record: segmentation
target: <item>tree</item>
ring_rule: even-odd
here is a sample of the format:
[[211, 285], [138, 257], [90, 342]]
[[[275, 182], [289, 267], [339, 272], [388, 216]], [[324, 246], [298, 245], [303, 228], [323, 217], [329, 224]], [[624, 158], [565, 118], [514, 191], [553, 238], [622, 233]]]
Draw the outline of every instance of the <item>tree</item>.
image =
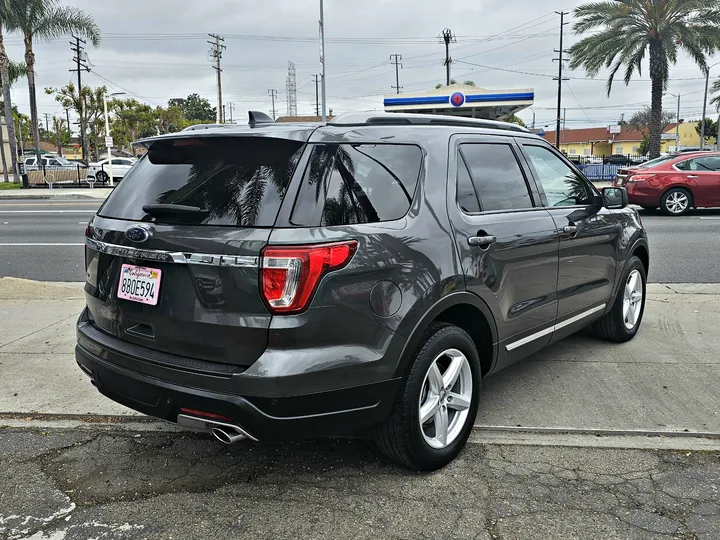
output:
[[27, 73], [34, 146], [39, 161], [40, 157], [39, 148], [39, 137], [35, 69], [35, 55], [33, 49], [34, 41], [47, 41], [73, 33], [89, 39], [95, 47], [100, 43], [100, 31], [92, 16], [86, 14], [80, 9], [62, 6], [55, 0], [2, 0], [7, 8], [4, 19], [6, 28], [11, 32], [17, 32], [23, 35], [25, 51], [25, 63], [27, 67]]
[[583, 67], [590, 77], [595, 77], [602, 68], [610, 68], [606, 86], [609, 96], [615, 75], [624, 66], [624, 82], [628, 85], [635, 71], [642, 75], [642, 66], [645, 56], [649, 55], [651, 90], [650, 158], [658, 157], [660, 152], [662, 127], [662, 95], [668, 84], [670, 64], [676, 64], [679, 48], [689, 55], [705, 74], [708, 70], [706, 58], [720, 48], [720, 8], [718, 0], [601, 0], [580, 5], [573, 12], [577, 20], [572, 29], [578, 35], [593, 30], [597, 32], [582, 39], [570, 48], [571, 69]]
[[[716, 139], [718, 135], [718, 125], [715, 121], [710, 118], [706, 118], [705, 123], [705, 139], [704, 143], [707, 144], [712, 139]], [[700, 135], [702, 129], [701, 127], [702, 121], [698, 121], [695, 127], [697, 134]]]
[[[650, 138], [652, 119], [652, 112], [651, 107], [647, 106], [645, 108], [633, 114], [633, 115], [627, 123], [627, 126], [634, 130], [639, 131], [645, 136]], [[661, 115], [660, 130], [662, 134], [676, 119], [675, 113], [662, 111]]]
[[720, 78], [713, 83], [711, 89], [712, 93], [717, 94], [711, 101], [712, 104], [715, 105], [717, 111], [720, 112]]
[[182, 110], [184, 117], [191, 121], [210, 122], [215, 122], [217, 117], [216, 114], [216, 108], [211, 106], [210, 101], [194, 93], [185, 98], [174, 98], [169, 100], [168, 107], [178, 107]]
[[190, 121], [184, 115], [182, 108], [175, 106], [170, 106], [166, 109], [158, 106], [155, 110], [154, 114], [158, 131], [160, 134], [171, 133], [181, 131], [190, 125]]
[[49, 134], [50, 138], [57, 146], [59, 155], [63, 156], [63, 147], [67, 146], [70, 142], [70, 134], [65, 119], [58, 117], [53, 117], [52, 130]]
[[134, 99], [113, 99], [108, 104], [109, 109], [113, 114], [113, 118], [111, 124], [111, 133], [117, 145], [121, 147], [126, 144], [130, 144], [140, 138], [157, 134], [156, 117], [151, 106], [141, 103]]
[[523, 120], [514, 114], [502, 120], [506, 122], [517, 124], [523, 127], [527, 127]]
[[[45, 93], [49, 95], [53, 95], [55, 99], [63, 108], [67, 108], [75, 111], [80, 119], [80, 126], [86, 127], [86, 134], [90, 121], [90, 117], [93, 112], [91, 105], [93, 95], [98, 93], [102, 99], [102, 92], [106, 92], [106, 87], [101, 87], [97, 90], [85, 85], [84, 84], [79, 94], [74, 83], [70, 83], [62, 88], [45, 88]], [[83, 148], [83, 158], [87, 160], [87, 148]], [[102, 103], [100, 100], [100, 106], [102, 109]]]

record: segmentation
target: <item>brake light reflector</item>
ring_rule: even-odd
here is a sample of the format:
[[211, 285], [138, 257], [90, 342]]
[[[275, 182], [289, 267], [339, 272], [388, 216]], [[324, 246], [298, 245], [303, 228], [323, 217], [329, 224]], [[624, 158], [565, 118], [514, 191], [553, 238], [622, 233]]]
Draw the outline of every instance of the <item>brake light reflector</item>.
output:
[[260, 286], [263, 299], [272, 313], [296, 313], [304, 310], [308, 305], [322, 277], [331, 272], [341, 269], [349, 263], [357, 249], [357, 241], [353, 240], [348, 242], [302, 246], [268, 246], [262, 250], [262, 265], [260, 273]]

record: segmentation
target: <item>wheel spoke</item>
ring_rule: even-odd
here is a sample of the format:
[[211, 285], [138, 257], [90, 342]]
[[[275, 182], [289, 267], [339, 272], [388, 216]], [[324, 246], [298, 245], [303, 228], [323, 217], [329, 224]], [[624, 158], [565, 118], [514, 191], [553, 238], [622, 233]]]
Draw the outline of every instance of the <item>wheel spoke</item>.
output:
[[633, 272], [630, 277], [628, 284], [629, 291], [630, 293], [634, 292], [637, 288], [637, 284], [638, 274], [634, 272]]
[[461, 394], [453, 393], [448, 394], [448, 407], [460, 411], [469, 409], [470, 405], [470, 398], [465, 396]]
[[448, 356], [452, 359], [450, 364], [445, 372], [442, 376], [442, 383], [444, 388], [448, 389], [452, 388], [455, 384], [466, 360], [462, 354], [458, 352], [457, 354], [449, 354]]
[[443, 387], [443, 378], [438, 366], [434, 362], [429, 371], [427, 376], [428, 382], [430, 386], [430, 391], [435, 394], [439, 394]]
[[447, 443], [448, 428], [449, 426], [447, 408], [440, 407], [436, 412], [434, 416], [435, 437], [442, 446], [444, 447]]
[[624, 320], [628, 320], [628, 317], [630, 309], [630, 302], [628, 301], [624, 302], [623, 303], [623, 316]]
[[437, 412], [440, 405], [440, 399], [438, 395], [433, 394], [429, 394], [425, 402], [420, 409], [420, 423], [423, 424], [427, 423], [431, 419], [432, 419]]

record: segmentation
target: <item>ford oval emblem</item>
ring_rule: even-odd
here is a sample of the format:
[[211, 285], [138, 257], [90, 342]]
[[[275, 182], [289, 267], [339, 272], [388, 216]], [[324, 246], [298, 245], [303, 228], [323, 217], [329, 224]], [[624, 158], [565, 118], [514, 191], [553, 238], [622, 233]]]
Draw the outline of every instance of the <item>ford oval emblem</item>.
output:
[[126, 238], [132, 242], [139, 243], [146, 241], [149, 238], [150, 234], [146, 228], [136, 226], [130, 228], [125, 231]]

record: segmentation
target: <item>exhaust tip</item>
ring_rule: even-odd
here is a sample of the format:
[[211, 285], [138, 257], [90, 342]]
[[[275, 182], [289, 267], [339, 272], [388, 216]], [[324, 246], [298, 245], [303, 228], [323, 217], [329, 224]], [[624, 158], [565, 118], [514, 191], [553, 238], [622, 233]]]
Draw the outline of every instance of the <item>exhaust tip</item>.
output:
[[232, 432], [223, 428], [216, 427], [211, 430], [212, 435], [218, 440], [223, 443], [228, 445], [247, 438], [245, 434], [237, 432]]

